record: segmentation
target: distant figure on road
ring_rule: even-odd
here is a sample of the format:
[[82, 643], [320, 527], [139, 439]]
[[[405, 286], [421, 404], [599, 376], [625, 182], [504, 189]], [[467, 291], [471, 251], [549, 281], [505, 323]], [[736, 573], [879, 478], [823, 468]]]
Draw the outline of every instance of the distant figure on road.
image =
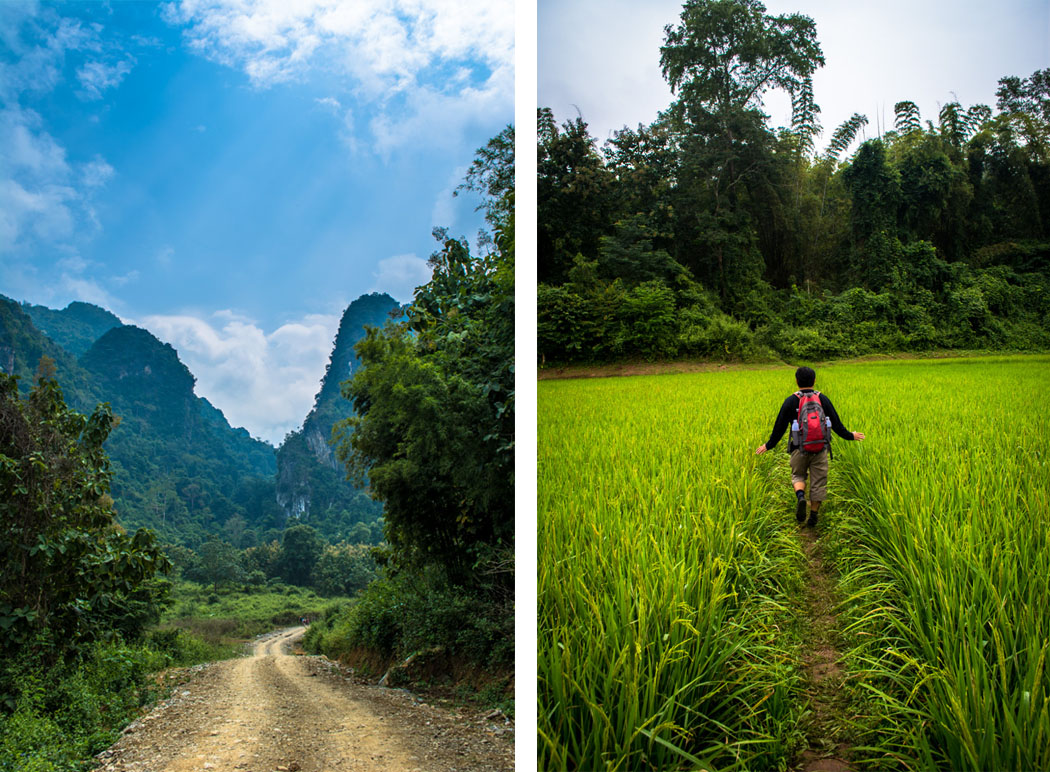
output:
[[[804, 366], [797, 369], [795, 377], [798, 390], [784, 400], [768, 441], [757, 448], [755, 454], [761, 454], [774, 447], [790, 425], [791, 431], [788, 448], [792, 475], [792, 483], [796, 497], [796, 520], [811, 527], [816, 524], [820, 503], [826, 499], [826, 486], [830, 455], [831, 430], [846, 440], [862, 441], [866, 436], [859, 432], [851, 432], [845, 428], [829, 398], [814, 389], [815, 370]], [[805, 492], [807, 477], [809, 477], [809, 516], [806, 520], [807, 504]]]

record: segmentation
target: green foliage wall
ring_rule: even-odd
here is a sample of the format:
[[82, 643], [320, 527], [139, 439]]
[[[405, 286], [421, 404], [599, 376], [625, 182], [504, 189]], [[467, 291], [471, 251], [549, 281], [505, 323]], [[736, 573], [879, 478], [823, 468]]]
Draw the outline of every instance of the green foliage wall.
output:
[[[541, 364], [684, 356], [725, 359], [804, 358], [940, 348], [1044, 350], [1050, 340], [1050, 321], [1043, 296], [1050, 270], [1050, 70], [1001, 80], [998, 107], [945, 105], [936, 121], [924, 121], [911, 101], [896, 104], [897, 128], [862, 142], [868, 119], [859, 113], [832, 132], [830, 146], [821, 152], [813, 144], [820, 109], [813, 100], [811, 74], [824, 62], [811, 20], [801, 15], [773, 16], [757, 0], [688, 0], [677, 25], [669, 25], [659, 59], [676, 101], [650, 125], [622, 129], [600, 149], [581, 117], [559, 124], [548, 108], [538, 113], [538, 353]], [[761, 94], [778, 89], [791, 94], [795, 113], [791, 127], [772, 129], [761, 109]]]
[[[117, 524], [109, 491], [110, 471], [103, 445], [114, 423], [109, 407], [101, 404], [89, 417], [72, 411], [65, 404], [58, 383], [44, 374], [25, 399], [19, 396], [15, 378], [0, 373], [0, 601], [0, 658], [10, 662], [28, 650], [45, 667], [68, 657], [77, 657], [83, 644], [115, 635], [134, 640], [157, 615], [157, 604], [165, 588], [156, 575], [170, 566], [149, 531], [140, 530], [131, 535]], [[18, 691], [21, 685], [5, 682], [0, 674], [0, 699]]]

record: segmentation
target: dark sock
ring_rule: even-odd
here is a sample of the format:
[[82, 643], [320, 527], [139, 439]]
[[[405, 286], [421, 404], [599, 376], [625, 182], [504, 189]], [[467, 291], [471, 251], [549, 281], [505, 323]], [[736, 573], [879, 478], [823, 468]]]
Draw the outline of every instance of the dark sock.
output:
[[803, 501], [805, 498], [805, 493], [803, 488], [795, 490], [797, 501]]

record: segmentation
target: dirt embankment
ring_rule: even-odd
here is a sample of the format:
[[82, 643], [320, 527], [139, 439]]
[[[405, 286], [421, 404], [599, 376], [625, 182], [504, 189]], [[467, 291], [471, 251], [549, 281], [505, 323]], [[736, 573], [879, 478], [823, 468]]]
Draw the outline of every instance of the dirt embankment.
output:
[[120, 741], [100, 755], [96, 772], [185, 772], [200, 770], [244, 770], [248, 772], [315, 772], [391, 770], [430, 772], [476, 772], [514, 769], [513, 726], [500, 717], [486, 719], [475, 711], [452, 711], [424, 704], [406, 692], [358, 684], [326, 658], [288, 654], [288, 647], [304, 633], [301, 627], [265, 636], [254, 643], [252, 656], [205, 666], [193, 679], [177, 688], [173, 697], [128, 727]]

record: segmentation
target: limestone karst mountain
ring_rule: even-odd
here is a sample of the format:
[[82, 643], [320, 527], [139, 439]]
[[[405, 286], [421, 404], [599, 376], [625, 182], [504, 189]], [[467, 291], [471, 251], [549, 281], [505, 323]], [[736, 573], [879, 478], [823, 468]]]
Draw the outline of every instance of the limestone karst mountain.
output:
[[352, 405], [340, 395], [340, 384], [352, 376], [360, 364], [352, 347], [365, 336], [365, 326], [381, 327], [400, 306], [390, 295], [374, 293], [360, 297], [349, 305], [342, 316], [330, 359], [313, 407], [305, 419], [301, 429], [288, 435], [277, 452], [277, 499], [287, 517], [299, 517], [311, 523], [332, 518], [355, 521], [359, 518], [378, 517], [380, 510], [378, 505], [348, 483], [330, 442], [333, 424], [352, 415]]

